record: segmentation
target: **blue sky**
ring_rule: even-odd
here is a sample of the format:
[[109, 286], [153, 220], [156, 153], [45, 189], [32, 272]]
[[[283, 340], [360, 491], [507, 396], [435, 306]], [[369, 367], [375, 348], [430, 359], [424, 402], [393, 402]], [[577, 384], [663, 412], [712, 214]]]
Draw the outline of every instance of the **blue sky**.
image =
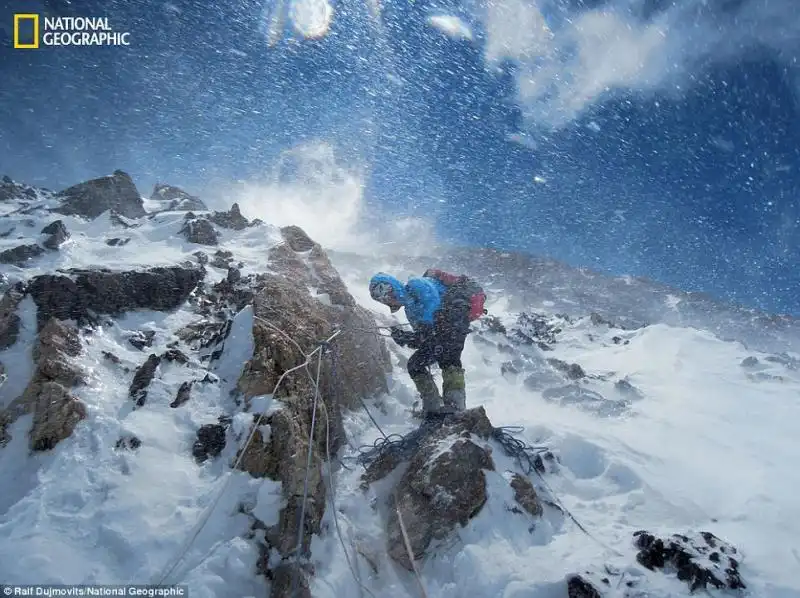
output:
[[[481, 2], [382, 2], [378, 27], [366, 1], [330, 2], [334, 17], [325, 38], [301, 39], [286, 27], [277, 43], [269, 47], [264, 29], [281, 5], [272, 0], [214, 3], [194, 1], [136, 2], [27, 2], [12, 0], [0, 26], [0, 174], [56, 189], [121, 168], [131, 173], [145, 194], [157, 180], [175, 183], [199, 194], [214, 182], [258, 178], [280, 152], [308, 139], [334, 142], [343, 160], [366, 168], [366, 195], [374, 208], [435, 216], [438, 233], [449, 240], [534, 252], [606, 272], [636, 274], [767, 310], [800, 315], [800, 209], [799, 18], [791, 0], [710, 1], [704, 4], [650, 0], [503, 0], [490, 9]], [[109, 17], [114, 29], [131, 31], [130, 48], [43, 48], [34, 52], [10, 49], [13, 12]], [[430, 24], [430, 16], [458, 16], [472, 39], [455, 39]]]

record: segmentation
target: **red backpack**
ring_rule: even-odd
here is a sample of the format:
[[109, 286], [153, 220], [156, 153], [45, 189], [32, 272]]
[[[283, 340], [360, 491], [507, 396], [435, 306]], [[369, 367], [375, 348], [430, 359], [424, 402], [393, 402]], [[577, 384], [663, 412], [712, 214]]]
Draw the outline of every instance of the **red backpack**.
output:
[[474, 280], [464, 275], [455, 275], [439, 269], [432, 268], [425, 271], [423, 277], [431, 278], [437, 280], [447, 288], [443, 301], [447, 303], [455, 301], [466, 303], [469, 307], [468, 319], [471, 322], [488, 313], [484, 306], [486, 298], [485, 292], [479, 284]]

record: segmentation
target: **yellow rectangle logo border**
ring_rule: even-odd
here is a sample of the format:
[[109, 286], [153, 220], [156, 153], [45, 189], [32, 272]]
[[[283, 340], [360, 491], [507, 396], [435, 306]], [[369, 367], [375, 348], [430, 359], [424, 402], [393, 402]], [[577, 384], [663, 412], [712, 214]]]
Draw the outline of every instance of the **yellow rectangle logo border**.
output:
[[[39, 14], [22, 13], [14, 15], [14, 49], [39, 49]], [[21, 20], [32, 20], [34, 24], [34, 40], [32, 44], [21, 44], [19, 41], [19, 25]]]

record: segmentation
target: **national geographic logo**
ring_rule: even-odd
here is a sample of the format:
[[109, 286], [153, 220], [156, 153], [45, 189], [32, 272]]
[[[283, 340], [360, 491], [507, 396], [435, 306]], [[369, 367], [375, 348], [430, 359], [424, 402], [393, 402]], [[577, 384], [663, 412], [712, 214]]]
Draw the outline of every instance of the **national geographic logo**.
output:
[[[54, 47], [61, 46], [130, 46], [130, 33], [114, 31], [110, 25], [107, 17], [46, 17], [40, 18], [40, 14], [14, 14], [14, 49], [38, 49], [41, 45]], [[44, 28], [39, 28], [42, 21]]]

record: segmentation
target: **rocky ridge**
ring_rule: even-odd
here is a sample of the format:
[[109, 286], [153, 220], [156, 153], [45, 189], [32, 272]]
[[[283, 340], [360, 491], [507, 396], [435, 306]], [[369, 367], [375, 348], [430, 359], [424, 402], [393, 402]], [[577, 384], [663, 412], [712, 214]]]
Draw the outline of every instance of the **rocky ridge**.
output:
[[[229, 211], [198, 214], [187, 212], [182, 223], [163, 210], [148, 214], [131, 178], [119, 170], [111, 176], [83, 183], [56, 194], [4, 181], [3, 191], [7, 209], [3, 217], [17, 230], [24, 210], [38, 202], [28, 214], [44, 218], [51, 212], [62, 216], [43, 229], [44, 240], [10, 247], [17, 270], [5, 273], [6, 287], [0, 303], [0, 360], [20, 354], [20, 331], [24, 325], [21, 307], [27, 300], [35, 311], [35, 345], [32, 352], [32, 374], [27, 382], [16, 378], [0, 387], [0, 447], [16, 441], [10, 430], [21, 415], [33, 415], [27, 435], [31, 452], [53, 451], [72, 436], [77, 426], [93, 426], [91, 413], [79, 395], [92, 376], [79, 366], [85, 346], [122, 316], [141, 311], [186, 313], [191, 320], [162, 339], [152, 330], [137, 330], [127, 338], [128, 350], [103, 350], [103, 365], [129, 380], [127, 395], [117, 399], [132, 410], [145, 410], [162, 396], [166, 380], [181, 380], [168, 407], [178, 410], [191, 406], [193, 393], [221, 393], [216, 421], [199, 425], [191, 453], [199, 465], [221, 458], [227, 445], [238, 446], [233, 463], [255, 478], [271, 479], [279, 483], [286, 502], [275, 525], [264, 523], [253, 513], [253, 541], [260, 542], [265, 558], [257, 570], [270, 581], [271, 596], [286, 595], [286, 578], [299, 575], [307, 593], [309, 572], [295, 563], [297, 548], [306, 557], [327, 505], [322, 471], [330, 456], [346, 441], [342, 415], [362, 398], [387, 391], [388, 353], [381, 338], [341, 334], [322, 356], [318, 390], [315, 386], [313, 363], [284, 376], [339, 328], [372, 326], [368, 312], [358, 307], [321, 247], [296, 226], [273, 231], [283, 242], [275, 244], [260, 272], [235, 259], [232, 251], [220, 248], [211, 258], [202, 251], [203, 239], [188, 239], [194, 255], [170, 265], [128, 268], [81, 265], [51, 269], [36, 260], [47, 251], [70, 251], [71, 227], [81, 229], [81, 221], [100, 222], [105, 217], [110, 226], [135, 231], [143, 218], [160, 218], [178, 234], [194, 221], [217, 235], [217, 227], [240, 233], [264, 223], [246, 219], [236, 204]], [[253, 351], [235, 380], [221, 380], [214, 370], [232, 348], [227, 346], [236, 319], [250, 313]], [[324, 419], [311, 447], [313, 474], [302, 547], [296, 547], [297, 516], [308, 453], [307, 444], [315, 395]], [[203, 208], [199, 199], [163, 184], [153, 192], [174, 211]], [[141, 439], [125, 433], [115, 443], [115, 450], [135, 453], [144, 447]], [[253, 421], [249, 430], [234, 432], [233, 423], [247, 414]], [[138, 364], [120, 356], [132, 350], [142, 352]], [[25, 387], [20, 396], [9, 396], [5, 389]], [[81, 233], [82, 243], [103, 241]], [[275, 549], [283, 557], [276, 561], [266, 557]], [[271, 407], [263, 412], [264, 396], [270, 396]], [[104, 245], [122, 248], [128, 241]]]

